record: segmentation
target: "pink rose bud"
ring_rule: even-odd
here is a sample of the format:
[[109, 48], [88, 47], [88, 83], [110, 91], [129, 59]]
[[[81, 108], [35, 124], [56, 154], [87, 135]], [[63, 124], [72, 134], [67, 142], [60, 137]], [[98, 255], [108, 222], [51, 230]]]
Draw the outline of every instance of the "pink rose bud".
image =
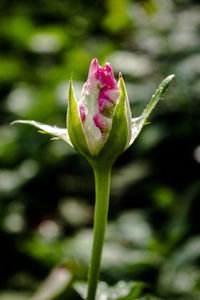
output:
[[120, 72], [118, 84], [114, 77], [112, 69], [109, 63], [105, 63], [105, 67], [101, 67], [96, 58], [92, 60], [87, 80], [83, 87], [82, 95], [78, 101], [75, 98], [73, 93], [72, 82], [70, 82], [69, 91], [69, 100], [67, 116], [67, 128], [60, 128], [44, 124], [31, 120], [18, 120], [12, 123], [22, 123], [31, 125], [39, 128], [41, 132], [49, 133], [55, 137], [63, 140], [73, 147], [79, 152], [86, 157], [91, 164], [103, 168], [113, 164], [117, 157], [130, 147], [139, 134], [142, 128], [147, 122], [148, 117], [160, 99], [162, 99], [167, 89], [175, 75], [168, 76], [160, 85], [152, 97], [150, 102], [139, 117], [132, 119], [131, 112], [125, 85]]
[[69, 101], [67, 121], [68, 132], [71, 142], [78, 151], [88, 158], [90, 162], [95, 161], [109, 163], [113, 163], [117, 157], [127, 149], [134, 141], [140, 132], [145, 123], [149, 115], [159, 100], [162, 98], [174, 75], [168, 76], [161, 84], [158, 89], [152, 97], [150, 103], [139, 117], [133, 119], [131, 113], [130, 106], [126, 89], [121, 73], [119, 73], [119, 80], [117, 84], [110, 64], [106, 62], [105, 67], [101, 67], [96, 57], [91, 63], [87, 80], [83, 87], [82, 95], [78, 101], [74, 98], [72, 86], [70, 83], [69, 96]]
[[112, 69], [109, 63], [105, 63], [105, 67], [101, 67], [96, 58], [92, 60], [90, 68], [87, 81], [84, 86], [82, 97], [78, 103], [79, 107], [79, 111], [82, 123], [83, 128], [88, 145], [92, 154], [97, 154], [106, 140], [109, 134], [115, 109], [120, 97], [120, 86], [116, 81], [114, 77]]

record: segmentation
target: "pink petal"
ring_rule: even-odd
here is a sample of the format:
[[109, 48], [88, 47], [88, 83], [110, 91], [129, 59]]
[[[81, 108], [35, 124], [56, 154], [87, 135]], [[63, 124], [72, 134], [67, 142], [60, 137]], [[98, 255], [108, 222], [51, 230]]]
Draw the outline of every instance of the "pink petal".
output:
[[80, 117], [81, 115], [81, 120], [84, 121], [85, 119], [85, 113], [83, 105], [80, 105], [79, 107]]
[[[96, 58], [92, 60], [89, 71], [87, 81], [85, 87], [85, 93], [86, 99], [92, 99], [93, 103], [87, 103], [89, 111], [89, 115], [92, 115], [95, 126], [100, 129], [102, 137], [105, 139], [107, 136], [112, 123], [112, 119], [115, 109], [118, 100], [120, 96], [120, 89], [116, 81], [110, 64], [108, 63], [105, 64], [105, 67], [101, 67], [97, 59]], [[79, 109], [82, 122], [88, 117], [85, 114], [84, 107], [80, 104]], [[88, 122], [84, 122], [85, 125]]]
[[105, 68], [99, 66], [95, 74], [96, 78], [100, 83], [100, 84], [102, 87], [105, 86], [108, 88], [113, 88], [117, 86], [117, 83], [115, 79], [113, 74], [112, 69], [109, 63], [106, 63]]
[[111, 119], [104, 116], [99, 112], [93, 117], [94, 122], [96, 126], [97, 127], [101, 129], [105, 129], [107, 128], [109, 129], [111, 125]]
[[86, 89], [88, 90], [91, 83], [95, 78], [95, 74], [100, 67], [100, 66], [97, 59], [98, 58], [94, 58], [91, 63], [88, 75], [88, 78], [86, 84]]

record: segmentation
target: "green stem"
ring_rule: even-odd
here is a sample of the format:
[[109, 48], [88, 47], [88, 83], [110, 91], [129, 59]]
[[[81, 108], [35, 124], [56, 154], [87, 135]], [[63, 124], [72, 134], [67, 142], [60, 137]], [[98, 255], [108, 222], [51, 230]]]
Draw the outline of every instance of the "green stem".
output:
[[89, 271], [88, 280], [88, 289], [87, 300], [94, 300], [95, 298], [96, 292], [100, 271], [102, 251], [105, 237], [109, 204], [110, 180], [111, 168], [105, 169], [94, 168], [95, 182], [95, 193], [96, 197], [95, 202], [95, 209], [94, 226], [93, 241], [92, 254]]

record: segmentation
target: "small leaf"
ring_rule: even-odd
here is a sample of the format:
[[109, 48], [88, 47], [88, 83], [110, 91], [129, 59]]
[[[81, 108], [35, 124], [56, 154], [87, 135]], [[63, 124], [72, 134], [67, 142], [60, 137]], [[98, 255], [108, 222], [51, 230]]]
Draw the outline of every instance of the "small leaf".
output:
[[168, 87], [175, 76], [176, 75], [169, 75], [168, 77], [163, 80], [158, 88], [155, 92], [155, 93], [152, 97], [150, 102], [147, 106], [143, 112], [141, 116], [132, 119], [132, 136], [129, 145], [130, 147], [140, 132], [142, 128], [146, 123], [147, 125], [147, 120], [150, 114], [155, 107], [158, 102], [162, 99]]
[[45, 134], [50, 134], [54, 136], [55, 136], [55, 138], [61, 139], [68, 143], [71, 147], [73, 147], [71, 141], [70, 141], [67, 129], [61, 128], [59, 128], [55, 126], [50, 126], [36, 121], [30, 120], [17, 120], [13, 122], [12, 121], [11, 125], [18, 124], [24, 124], [31, 125], [39, 129], [40, 129], [39, 132]]

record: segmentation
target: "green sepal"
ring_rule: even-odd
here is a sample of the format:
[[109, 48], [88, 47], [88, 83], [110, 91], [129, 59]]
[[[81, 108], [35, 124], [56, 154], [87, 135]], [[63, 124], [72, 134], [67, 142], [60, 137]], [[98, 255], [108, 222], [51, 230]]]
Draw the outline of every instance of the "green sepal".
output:
[[51, 139], [61, 139], [68, 143], [72, 148], [73, 146], [69, 138], [68, 132], [66, 128], [59, 128], [55, 126], [52, 126], [45, 124], [32, 120], [16, 120], [11, 123], [11, 125], [18, 124], [25, 124], [33, 126], [39, 129], [39, 132], [43, 134], [49, 134], [55, 136]]
[[142, 129], [144, 125], [149, 124], [148, 119], [149, 116], [152, 111], [155, 107], [158, 102], [162, 99], [167, 90], [167, 89], [174, 78], [176, 76], [173, 74], [171, 75], [170, 75], [162, 81], [158, 88], [153, 95], [150, 102], [139, 117], [135, 118], [132, 119], [131, 122], [132, 123], [131, 128], [131, 138], [129, 144], [127, 148], [130, 147], [137, 137]]
[[124, 82], [122, 77], [120, 77], [120, 86], [121, 92], [119, 101], [116, 107], [114, 115], [113, 114], [112, 124], [109, 135], [104, 145], [97, 156], [87, 160], [92, 164], [92, 166], [103, 168], [107, 167], [108, 168], [112, 166], [115, 161], [118, 157], [120, 155], [123, 153], [127, 143], [128, 135], [128, 128], [126, 110], [126, 90]]
[[73, 93], [72, 83], [70, 80], [69, 89], [69, 100], [67, 114], [67, 124], [68, 132], [70, 139], [71, 142], [76, 150], [80, 153], [87, 158], [91, 156], [85, 137], [83, 129], [80, 118], [79, 112], [78, 105]]
[[163, 97], [167, 90], [170, 84], [174, 78], [176, 76], [173, 74], [165, 78], [161, 83], [158, 88], [153, 95], [150, 102], [145, 109], [142, 114], [143, 117], [145, 117], [145, 121], [147, 121], [147, 119], [150, 114], [155, 107], [158, 102], [163, 99]]

